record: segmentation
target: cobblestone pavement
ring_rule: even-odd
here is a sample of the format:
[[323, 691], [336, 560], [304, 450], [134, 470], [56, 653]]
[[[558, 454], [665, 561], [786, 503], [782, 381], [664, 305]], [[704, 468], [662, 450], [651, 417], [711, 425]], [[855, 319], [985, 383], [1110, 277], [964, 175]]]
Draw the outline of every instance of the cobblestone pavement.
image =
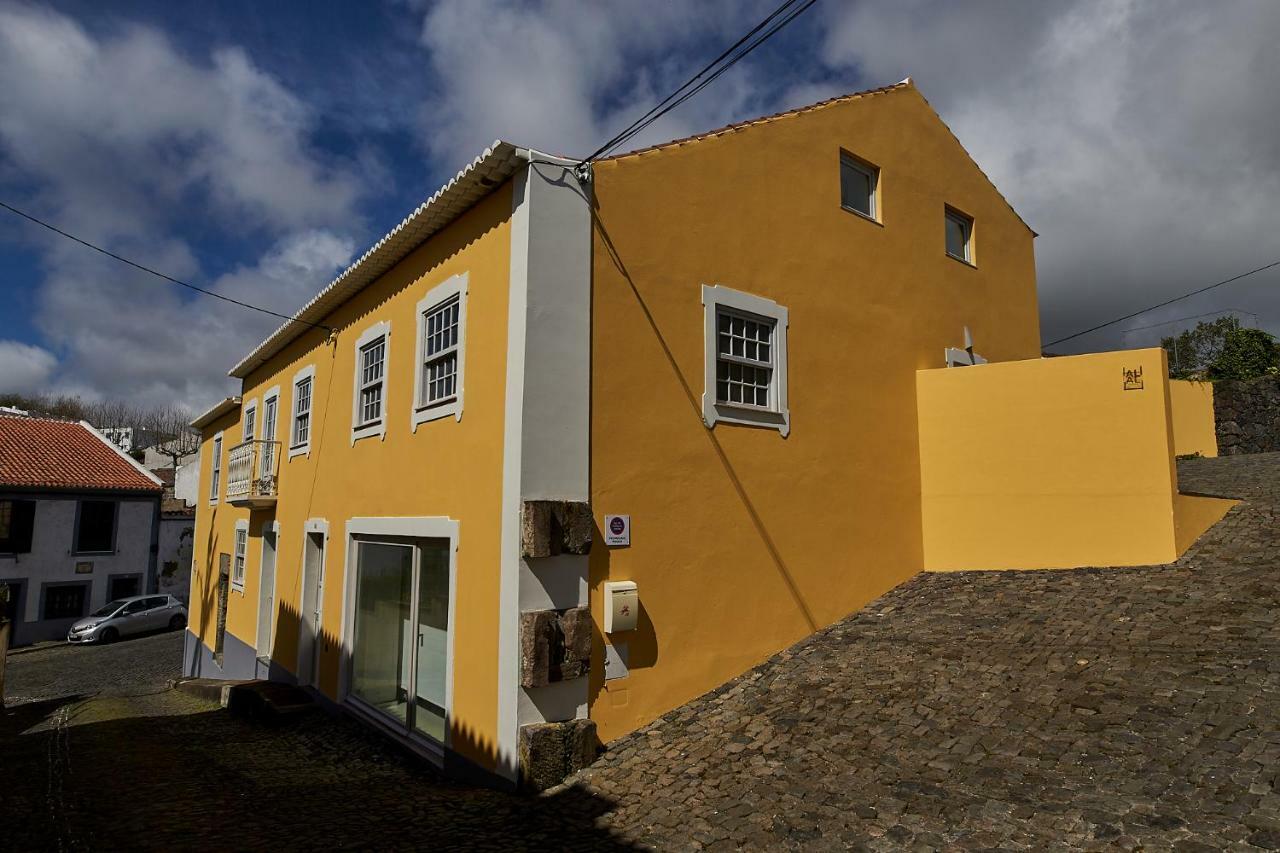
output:
[[1202, 850], [1280, 848], [1280, 659], [1275, 629], [1280, 595], [1280, 453], [1180, 463], [1182, 490], [1247, 498], [1174, 565], [1155, 568], [919, 575], [863, 610], [618, 743], [574, 781], [621, 805], [602, 820], [605, 827], [659, 848], [956, 849], [1089, 848]]
[[[1280, 597], [1280, 454], [1180, 463], [1184, 490], [1248, 497], [1173, 567], [919, 576], [854, 615], [620, 742], [570, 783], [539, 797], [516, 796], [447, 781], [355, 723], [317, 713], [280, 728], [246, 721], [179, 692], [160, 689], [157, 673], [126, 683], [116, 662], [43, 650], [10, 657], [10, 692], [34, 697], [0, 714], [0, 848], [13, 850], [395, 848], [532, 850], [733, 847], [781, 849], [1280, 849], [1280, 670], [1274, 626]], [[54, 683], [58, 661], [99, 667]], [[141, 660], [153, 649], [136, 641], [100, 650], [129, 650]], [[150, 638], [157, 649], [172, 637]]]
[[11, 706], [30, 701], [94, 694], [103, 691], [115, 691], [162, 686], [181, 675], [183, 632], [177, 631], [123, 639], [113, 644], [77, 646], [62, 644], [15, 650], [9, 657], [6, 671], [5, 700]]

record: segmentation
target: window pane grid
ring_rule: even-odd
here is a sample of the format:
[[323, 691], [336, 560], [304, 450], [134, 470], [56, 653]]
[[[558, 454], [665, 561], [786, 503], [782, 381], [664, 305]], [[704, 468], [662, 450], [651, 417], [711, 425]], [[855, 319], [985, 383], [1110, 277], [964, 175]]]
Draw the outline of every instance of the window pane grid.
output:
[[430, 309], [424, 316], [424, 357], [420, 398], [423, 406], [437, 405], [451, 401], [457, 397], [458, 365], [458, 351], [460, 327], [460, 297], [454, 296], [445, 302]]
[[311, 379], [307, 378], [297, 383], [295, 387], [295, 413], [292, 445], [297, 446], [307, 443], [309, 437], [309, 417], [311, 401]]
[[235, 550], [232, 581], [238, 584], [243, 584], [245, 572], [245, 557], [247, 546], [247, 531], [242, 529], [237, 529], [235, 536]]
[[382, 404], [382, 381], [383, 377], [386, 345], [386, 337], [381, 337], [361, 349], [361, 384], [359, 408], [361, 424], [369, 424], [380, 420]]
[[762, 408], [771, 407], [771, 389], [773, 377], [773, 343], [774, 323], [720, 311], [717, 316], [717, 357], [716, 396], [717, 402]]

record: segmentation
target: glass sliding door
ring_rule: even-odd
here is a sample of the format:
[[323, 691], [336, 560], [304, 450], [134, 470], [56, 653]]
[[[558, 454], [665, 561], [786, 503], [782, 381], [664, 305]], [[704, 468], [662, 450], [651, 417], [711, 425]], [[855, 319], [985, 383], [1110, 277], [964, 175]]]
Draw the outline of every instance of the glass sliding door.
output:
[[450, 599], [449, 540], [438, 539], [410, 539], [391, 541], [374, 541], [357, 538], [354, 620], [350, 693], [360, 701], [387, 716], [408, 733], [417, 733], [444, 744], [447, 726], [446, 707]]
[[351, 692], [369, 705], [402, 721], [408, 718], [406, 674], [411, 650], [406, 641], [404, 626], [408, 624], [412, 602], [414, 549], [406, 545], [366, 542], [358, 542], [357, 571]]

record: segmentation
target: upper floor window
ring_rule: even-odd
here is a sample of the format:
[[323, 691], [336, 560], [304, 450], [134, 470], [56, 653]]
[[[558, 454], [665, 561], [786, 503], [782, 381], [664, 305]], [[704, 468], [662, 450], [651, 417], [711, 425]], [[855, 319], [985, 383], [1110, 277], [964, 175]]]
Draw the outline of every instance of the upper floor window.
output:
[[214, 438], [212, 444], [212, 457], [210, 481], [210, 492], [209, 499], [211, 503], [215, 503], [219, 500], [220, 488], [221, 460], [222, 454], [223, 437], [222, 433], [217, 433]]
[[879, 216], [877, 198], [879, 169], [861, 160], [846, 152], [841, 152], [840, 163], [840, 186], [842, 207], [877, 221]]
[[243, 590], [245, 579], [245, 567], [247, 548], [248, 529], [246, 521], [240, 521], [236, 523], [234, 545], [234, 554], [230, 582], [233, 587]]
[[117, 512], [118, 503], [114, 501], [86, 500], [78, 502], [74, 551], [78, 553], [106, 553], [114, 550]]
[[710, 428], [720, 421], [779, 429], [784, 436], [790, 432], [786, 374], [788, 309], [770, 300], [719, 286], [712, 287], [703, 285], [705, 382], [702, 406], [705, 424]]
[[417, 305], [419, 325], [415, 401], [412, 423], [414, 430], [419, 423], [451, 415], [460, 420], [462, 408], [467, 284], [467, 275], [453, 277], [430, 291]]
[[972, 243], [973, 219], [948, 207], [945, 214], [945, 230], [946, 250], [947, 254], [959, 260], [972, 264], [973, 260]]
[[244, 410], [242, 425], [242, 441], [248, 441], [253, 440], [256, 436], [256, 419], [257, 411], [256, 400], [247, 405]]
[[382, 322], [375, 325], [362, 334], [356, 344], [355, 386], [353, 406], [353, 441], [372, 435], [385, 436], [386, 378], [389, 357], [390, 323]]
[[32, 544], [36, 501], [19, 499], [0, 500], [0, 554], [15, 554], [30, 553]]
[[293, 379], [293, 403], [289, 458], [309, 452], [311, 425], [312, 397], [315, 371], [314, 366], [308, 366], [297, 372]]

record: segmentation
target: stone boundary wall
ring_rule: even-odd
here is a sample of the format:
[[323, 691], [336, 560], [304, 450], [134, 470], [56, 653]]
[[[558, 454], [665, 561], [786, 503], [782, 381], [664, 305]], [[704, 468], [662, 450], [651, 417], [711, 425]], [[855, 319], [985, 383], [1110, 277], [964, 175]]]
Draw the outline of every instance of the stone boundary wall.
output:
[[1225, 380], [1214, 382], [1214, 410], [1218, 452], [1222, 456], [1280, 451], [1280, 377], [1269, 376], [1251, 380]]

